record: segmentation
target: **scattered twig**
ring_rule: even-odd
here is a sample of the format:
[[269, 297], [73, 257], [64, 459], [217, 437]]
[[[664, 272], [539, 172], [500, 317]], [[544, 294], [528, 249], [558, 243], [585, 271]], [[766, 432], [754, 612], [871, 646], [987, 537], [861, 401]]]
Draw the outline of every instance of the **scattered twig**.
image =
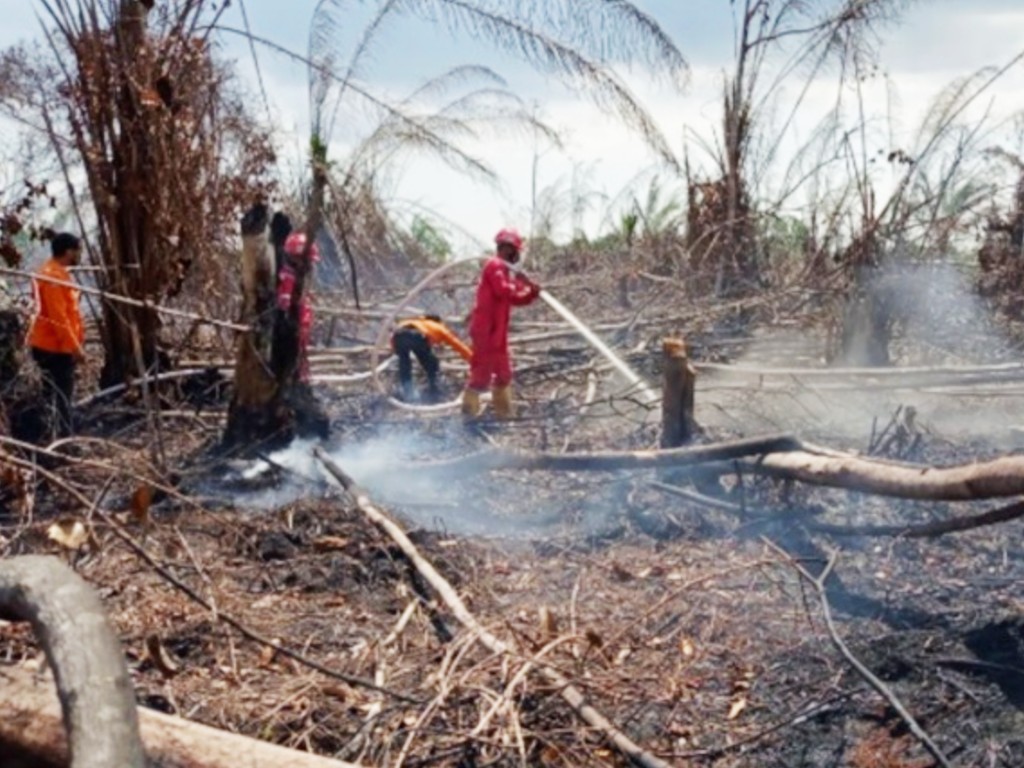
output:
[[325, 675], [353, 685], [377, 691], [402, 701], [416, 703], [417, 699], [376, 684], [373, 680], [339, 671], [326, 666], [305, 655], [260, 634], [229, 614], [218, 611], [215, 606], [157, 562], [140, 543], [112, 518], [104, 513], [100, 513], [117, 536], [137, 555], [142, 559], [162, 578], [208, 611], [218, 620], [230, 626], [248, 639], [275, 650], [282, 655]]
[[[418, 699], [377, 685], [374, 681], [330, 668], [301, 653], [263, 636], [230, 615], [216, 610], [215, 606], [161, 565], [117, 520], [103, 510], [95, 510], [95, 514], [101, 518], [118, 538], [133, 552], [150, 566], [160, 577], [208, 611], [220, 621], [230, 626], [251, 641], [274, 649], [279, 653], [323, 674], [353, 685], [378, 691], [399, 700], [417, 704]], [[55, 474], [42, 468], [36, 468], [41, 476], [70, 494], [87, 509], [93, 509], [92, 500]], [[24, 461], [11, 457], [6, 457], [10, 461], [24, 465]]]
[[843, 640], [839, 633], [832, 616], [825, 583], [832, 572], [838, 560], [838, 551], [832, 551], [825, 567], [816, 578], [783, 549], [769, 540], [765, 539], [767, 545], [787, 560], [790, 565], [814, 588], [818, 595], [826, 627], [833, 643], [842, 655], [865, 681], [881, 695], [904, 721], [913, 735], [919, 740], [942, 768], [952, 768], [952, 764], [949, 760], [891, 689], [856, 657]]
[[975, 515], [968, 515], [916, 525], [880, 525], [852, 526], [832, 525], [821, 523], [808, 523], [808, 529], [837, 536], [886, 536], [906, 538], [934, 538], [945, 534], [967, 531], [1024, 517], [1024, 500], [1007, 505]]
[[[401, 528], [371, 502], [369, 498], [341, 468], [319, 447], [313, 453], [339, 485], [353, 496], [358, 507], [374, 524], [394, 540], [418, 570], [437, 592], [462, 624], [491, 651], [498, 654], [514, 654], [514, 648], [481, 625], [451, 585], [418, 550]], [[544, 677], [559, 690], [560, 694], [584, 721], [599, 731], [618, 749], [633, 762], [645, 768], [670, 768], [668, 763], [640, 747], [586, 701], [585, 695], [560, 673], [545, 665], [539, 669]]]

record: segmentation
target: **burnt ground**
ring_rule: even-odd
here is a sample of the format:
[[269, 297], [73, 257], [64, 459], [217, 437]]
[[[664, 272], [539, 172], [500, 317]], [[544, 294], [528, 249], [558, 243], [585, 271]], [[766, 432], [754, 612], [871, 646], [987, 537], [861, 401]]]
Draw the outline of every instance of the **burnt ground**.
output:
[[[839, 535], [837, 527], [926, 521], [987, 505], [912, 503], [746, 477], [717, 486], [680, 473], [579, 474], [501, 472], [437, 480], [412, 471], [418, 461], [470, 453], [492, 444], [573, 451], [652, 446], [657, 440], [656, 415], [605, 373], [591, 403], [584, 394], [595, 360], [570, 336], [518, 344], [521, 408], [515, 423], [464, 430], [452, 414], [412, 415], [388, 406], [363, 383], [319, 388], [335, 421], [332, 454], [405, 528], [488, 628], [517, 645], [518, 656], [497, 657], [472, 641], [388, 539], [371, 526], [348, 498], [327, 486], [304, 445], [270, 456], [268, 465], [213, 459], [208, 452], [223, 422], [223, 400], [171, 404], [161, 434], [174, 482], [152, 470], [152, 438], [132, 397], [92, 406], [82, 419], [93, 438], [67, 448], [79, 460], [52, 468], [59, 478], [91, 498], [164, 570], [162, 574], [57, 484], [40, 482], [29, 515], [19, 490], [8, 486], [0, 543], [4, 554], [57, 552], [100, 590], [125, 647], [140, 704], [304, 750], [380, 766], [622, 765], [621, 757], [582, 725], [527, 665], [552, 664], [584, 690], [592, 703], [638, 742], [676, 766], [830, 766], [916, 768], [934, 764], [894, 711], [843, 659], [830, 640], [818, 602], [778, 546], [813, 572], [840, 550], [827, 595], [841, 635], [856, 656], [882, 678], [957, 766], [1024, 766], [1024, 617], [1017, 587], [1024, 576], [1019, 521], [930, 540]], [[855, 381], [840, 393], [793, 383], [776, 392], [768, 379], [716, 389], [724, 373], [706, 372], [698, 396], [698, 415], [710, 440], [783, 428], [839, 448], [884, 450], [939, 465], [995, 455], [1007, 446], [993, 431], [1007, 397], [969, 401], [919, 385], [874, 391]], [[815, 365], [812, 334], [739, 334], [695, 312], [694, 357], [756, 365]], [[657, 381], [656, 340], [680, 320], [606, 330], [650, 381]], [[96, 537], [72, 552], [46, 538], [54, 519], [71, 515], [87, 519]], [[0, 624], [0, 658], [10, 665], [39, 657], [25, 626]], [[883, 441], [896, 405], [914, 405], [921, 415], [905, 441]], [[651, 481], [713, 492], [729, 509], [678, 497]], [[331, 373], [366, 369], [366, 356], [322, 359], [315, 368]], [[151, 506], [132, 498], [144, 480], [159, 486]], [[267, 642], [245, 637], [223, 619], [228, 616]], [[372, 679], [384, 692], [339, 678]], [[186, 595], [168, 576], [193, 590], [208, 606]], [[545, 335], [547, 328], [522, 326], [521, 334]]]

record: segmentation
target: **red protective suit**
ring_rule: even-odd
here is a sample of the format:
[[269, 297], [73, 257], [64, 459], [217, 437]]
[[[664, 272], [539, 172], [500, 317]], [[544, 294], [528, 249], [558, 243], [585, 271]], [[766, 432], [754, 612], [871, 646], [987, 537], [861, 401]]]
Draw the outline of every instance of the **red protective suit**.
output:
[[539, 289], [534, 285], [511, 274], [507, 263], [496, 255], [483, 266], [468, 331], [472, 341], [472, 354], [468, 384], [468, 388], [482, 392], [492, 387], [504, 387], [510, 385], [512, 378], [512, 369], [508, 346], [508, 335], [511, 307], [527, 305], [533, 302], [539, 294]]
[[[309, 373], [308, 351], [313, 320], [313, 313], [310, 305], [308, 292], [304, 292], [299, 308], [298, 325], [299, 367], [299, 379], [304, 382], [309, 382]], [[291, 308], [292, 296], [296, 280], [296, 274], [292, 265], [286, 262], [282, 266], [278, 275], [277, 290], [277, 304], [280, 309], [286, 312]]]

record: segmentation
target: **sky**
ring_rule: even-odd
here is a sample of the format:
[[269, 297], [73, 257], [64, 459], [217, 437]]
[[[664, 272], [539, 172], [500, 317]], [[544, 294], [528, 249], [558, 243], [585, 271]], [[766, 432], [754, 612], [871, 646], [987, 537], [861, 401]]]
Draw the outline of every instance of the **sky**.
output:
[[[533, 69], [487, 42], [422, 20], [399, 19], [384, 34], [358, 79], [375, 93], [400, 100], [429, 78], [460, 64], [486, 64], [498, 72], [531, 112], [563, 134], [561, 149], [529, 132], [490, 135], [466, 142], [465, 147], [495, 170], [496, 183], [480, 183], [429, 158], [404, 155], [387, 173], [387, 192], [396, 210], [408, 217], [421, 211], [442, 225], [461, 249], [485, 244], [499, 227], [514, 226], [529, 232], [534, 189], [575, 187], [586, 192], [586, 211], [574, 215], [565, 193], [555, 222], [562, 237], [578, 227], [593, 235], [611, 222], [633, 194], [641, 194], [650, 176], [659, 171], [655, 154], [632, 132], [579, 91]], [[887, 28], [879, 51], [880, 77], [866, 84], [868, 119], [878, 125], [878, 150], [908, 144], [931, 99], [953, 80], [987, 66], [1003, 65], [1024, 48], [1024, 4], [1016, 0], [928, 0], [912, 5], [899, 23]], [[685, 149], [697, 169], [708, 167], [699, 139], [710, 142], [720, 122], [722, 81], [733, 57], [733, 4], [726, 0], [637, 0], [636, 5], [658, 21], [687, 59], [691, 72], [681, 91], [640, 66], [617, 66], [616, 70], [653, 117], [674, 152], [681, 158]], [[283, 177], [299, 174], [311, 122], [306, 67], [258, 45], [255, 54], [281, 151]], [[315, 0], [243, 0], [252, 32], [293, 51], [305, 53]], [[782, 157], [794, 153], [835, 100], [835, 72], [814, 79], [799, 114], [783, 133]], [[0, 29], [0, 47], [40, 37], [37, 0], [0, 0], [4, 21]], [[1024, 65], [1016, 66], [974, 107], [990, 113], [992, 122], [1004, 121], [1023, 106]], [[344, 108], [331, 134], [331, 157], [342, 157], [366, 134], [371, 117], [365, 109]], [[343, 62], [368, 19], [370, 2], [339, 0], [337, 48]], [[260, 90], [248, 42], [238, 36], [223, 32], [218, 39], [222, 56], [235, 62], [243, 85], [255, 95]], [[768, 130], [778, 129], [787, 113], [785, 105], [801, 87], [796, 80], [784, 86], [778, 107], [769, 117]], [[243, 28], [240, 0], [234, 0], [221, 21], [226, 26]]]

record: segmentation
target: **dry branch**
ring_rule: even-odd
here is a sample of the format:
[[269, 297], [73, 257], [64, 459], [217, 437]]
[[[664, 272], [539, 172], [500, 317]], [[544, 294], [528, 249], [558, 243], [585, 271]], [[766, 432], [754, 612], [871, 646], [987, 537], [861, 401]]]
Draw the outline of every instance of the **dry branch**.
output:
[[[97, 593], [57, 558], [46, 556], [21, 556], [0, 563], [0, 618], [30, 622], [55, 677], [63, 723], [67, 730], [72, 768], [145, 767], [146, 760], [139, 734], [133, 688], [117, 638], [110, 626]], [[15, 718], [9, 708], [22, 702], [5, 681], [0, 707], [0, 743], [20, 743], [19, 734], [32, 733], [33, 718]], [[57, 728], [57, 738], [64, 743], [64, 728]], [[54, 706], [54, 726], [59, 723]]]
[[417, 464], [415, 468], [426, 470], [463, 473], [502, 469], [568, 471], [611, 471], [631, 469], [648, 469], [697, 465], [783, 451], [798, 450], [802, 444], [792, 436], [780, 435], [723, 442], [691, 447], [657, 450], [557, 454], [513, 450], [501, 448], [478, 453], [457, 459]]
[[[484, 627], [469, 610], [453, 587], [419, 551], [401, 528], [371, 502], [368, 496], [355, 483], [325, 452], [318, 448], [313, 453], [338, 484], [352, 495], [358, 508], [379, 528], [393, 539], [417, 570], [431, 585], [463, 626], [494, 654], [512, 654], [516, 651], [510, 644], [496, 636]], [[584, 694], [559, 672], [543, 665], [539, 671], [583, 720], [598, 731], [635, 764], [648, 768], [670, 768], [669, 764], [635, 744], [630, 738], [588, 703]]]
[[889, 536], [907, 538], [934, 538], [945, 534], [967, 531], [1024, 517], [1024, 501], [1017, 502], [975, 515], [960, 516], [916, 525], [887, 525], [845, 526], [816, 523], [806, 526], [812, 530], [833, 535]]
[[[290, 749], [144, 708], [137, 712], [149, 767], [154, 768], [260, 768], [360, 768], [357, 765]], [[20, 749], [48, 766], [67, 766], [67, 751], [56, 698], [48, 681], [41, 685], [28, 670], [0, 669], [0, 689], [4, 694], [0, 701], [0, 745], [16, 744]], [[105, 768], [127, 765], [115, 760], [101, 763]]]
[[62, 286], [71, 287], [82, 294], [93, 295], [113, 303], [144, 309], [160, 314], [188, 320], [198, 323], [238, 331], [248, 331], [250, 326], [212, 318], [204, 314], [200, 314], [163, 306], [152, 301], [137, 299], [74, 282], [69, 282], [12, 268], [0, 267], [0, 275], [5, 275], [27, 279], [37, 280]]
[[827, 564], [820, 574], [816, 577], [811, 574], [801, 565], [775, 544], [768, 542], [772, 549], [787, 558], [792, 566], [815, 590], [819, 598], [823, 617], [832, 642], [843, 656], [864, 680], [882, 696], [906, 723], [910, 731], [924, 746], [942, 768], [952, 768], [952, 764], [930, 736], [921, 726], [892, 690], [854, 655], [840, 635], [833, 619], [825, 585], [835, 566], [838, 556], [837, 552], [832, 553]]
[[938, 501], [964, 501], [1024, 495], [1024, 455], [1005, 456], [988, 461], [948, 467], [940, 467], [888, 461], [839, 452], [805, 443], [793, 437], [782, 435], [760, 438], [744, 439], [677, 449], [561, 454], [495, 449], [452, 460], [417, 464], [419, 470], [465, 473], [503, 469], [543, 471], [602, 471], [633, 470], [718, 464], [713, 469], [724, 475], [736, 470], [729, 460], [761, 455], [758, 459], [745, 461], [742, 465], [745, 471], [818, 485], [908, 499]]
[[834, 487], [899, 498], [936, 501], [962, 501], [1013, 496], [1024, 494], [1024, 456], [1005, 456], [989, 461], [949, 467], [935, 467], [887, 462], [857, 456], [832, 453], [825, 455], [808, 451], [792, 451], [788, 453], [774, 453], [745, 465], [749, 471], [801, 481], [809, 484]]

